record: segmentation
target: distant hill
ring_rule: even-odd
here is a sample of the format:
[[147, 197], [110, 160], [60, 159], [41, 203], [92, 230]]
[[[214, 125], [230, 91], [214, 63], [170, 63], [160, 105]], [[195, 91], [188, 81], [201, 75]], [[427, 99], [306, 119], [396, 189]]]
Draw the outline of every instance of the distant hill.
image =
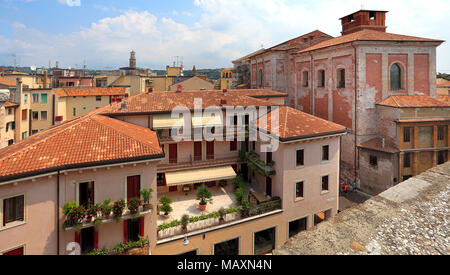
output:
[[[205, 75], [209, 78], [215, 80], [220, 79], [220, 72], [225, 68], [220, 68], [216, 69], [198, 69], [197, 71], [197, 75]], [[108, 70], [98, 70], [88, 69], [90, 70], [86, 70], [87, 75], [97, 75], [102, 74]], [[31, 71], [30, 67], [17, 67], [16, 70], [22, 72], [30, 74], [34, 72], [32, 71]], [[165, 70], [151, 70], [156, 73], [157, 73], [158, 76], [164, 76], [165, 74]], [[0, 66], [3, 70], [12, 70], [15, 69], [11, 66]], [[184, 75], [187, 76], [192, 76], [192, 70], [184, 70]]]

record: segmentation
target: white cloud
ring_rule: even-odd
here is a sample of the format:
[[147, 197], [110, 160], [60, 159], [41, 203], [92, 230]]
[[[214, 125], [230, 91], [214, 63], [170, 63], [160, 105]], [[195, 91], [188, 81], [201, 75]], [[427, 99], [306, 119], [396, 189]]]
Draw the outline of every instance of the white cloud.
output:
[[69, 7], [80, 6], [81, 6], [81, 0], [58, 0], [59, 3], [68, 5]]
[[[183, 24], [183, 15], [188, 16], [187, 12], [175, 9], [170, 17], [157, 17], [148, 11], [134, 10], [123, 11], [120, 16], [108, 17], [93, 23], [89, 27], [70, 34], [49, 35], [22, 25], [15, 25], [14, 39], [10, 39], [7, 45], [24, 56], [22, 63], [39, 64], [48, 64], [48, 59], [59, 60], [62, 65], [73, 66], [87, 59], [89, 65], [97, 68], [108, 67], [115, 68], [127, 64], [129, 51], [133, 49], [137, 52], [138, 64], [143, 67], [163, 68], [173, 60], [175, 56], [183, 56], [185, 65], [188, 69], [194, 65], [198, 68], [231, 66], [231, 61], [260, 48], [262, 44], [268, 47], [317, 29], [334, 36], [339, 36], [341, 28], [339, 18], [360, 9], [361, 0], [336, 1], [332, 0], [313, 1], [265, 0], [193, 0], [200, 11], [192, 24]], [[374, 9], [389, 10], [387, 17], [388, 31], [394, 33], [449, 40], [450, 32], [448, 28], [450, 8], [446, 0], [436, 0], [431, 4], [421, 0], [400, 0], [396, 1], [384, 0], [365, 0], [365, 9]], [[450, 70], [450, 47], [445, 44], [438, 48], [438, 70]], [[30, 61], [27, 56], [34, 57]]]

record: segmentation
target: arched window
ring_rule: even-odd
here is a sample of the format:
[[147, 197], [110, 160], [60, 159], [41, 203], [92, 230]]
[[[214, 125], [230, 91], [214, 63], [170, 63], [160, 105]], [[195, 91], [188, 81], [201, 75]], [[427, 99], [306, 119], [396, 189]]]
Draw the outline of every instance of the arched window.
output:
[[401, 82], [402, 74], [400, 66], [396, 63], [395, 63], [391, 66], [390, 71], [390, 86], [391, 90], [400, 90], [401, 88]]
[[259, 85], [261, 89], [264, 85], [263, 78], [263, 71], [261, 68], [259, 71]]

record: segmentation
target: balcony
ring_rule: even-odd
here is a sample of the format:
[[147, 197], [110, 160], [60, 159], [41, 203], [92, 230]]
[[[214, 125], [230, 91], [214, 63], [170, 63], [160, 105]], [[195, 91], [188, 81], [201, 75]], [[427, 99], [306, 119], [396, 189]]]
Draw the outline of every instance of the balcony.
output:
[[[224, 227], [231, 225], [249, 221], [273, 213], [281, 212], [281, 200], [278, 198], [270, 198], [267, 202], [258, 204], [251, 199], [251, 194], [247, 193], [250, 203], [250, 207], [244, 211], [243, 208], [237, 200], [235, 194], [235, 188], [233, 184], [229, 183], [225, 187], [217, 186], [208, 188], [212, 194], [212, 204], [208, 204], [205, 211], [200, 211], [199, 206], [199, 202], [196, 198], [196, 191], [161, 193], [157, 197], [166, 196], [170, 197], [173, 201], [171, 205], [174, 210], [165, 218], [161, 211], [157, 221], [158, 229], [158, 242], [161, 243], [182, 237], [185, 234], [194, 234], [198, 232]], [[187, 226], [187, 229], [184, 233], [180, 223], [181, 217], [186, 214], [190, 216], [190, 220]], [[221, 207], [225, 209], [227, 213], [224, 217], [224, 221], [220, 221], [218, 212]], [[250, 187], [246, 184], [247, 188]]]
[[240, 156], [241, 160], [246, 162], [249, 167], [254, 171], [259, 174], [266, 177], [272, 176], [276, 174], [276, 170], [272, 167], [276, 164], [273, 160], [271, 163], [267, 163], [261, 160], [260, 159], [260, 158], [256, 153], [252, 152], [240, 152]]

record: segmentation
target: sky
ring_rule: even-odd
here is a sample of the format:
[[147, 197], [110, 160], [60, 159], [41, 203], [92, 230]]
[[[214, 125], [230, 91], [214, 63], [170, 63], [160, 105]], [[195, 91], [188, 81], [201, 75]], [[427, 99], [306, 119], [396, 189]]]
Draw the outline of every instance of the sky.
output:
[[48, 67], [50, 59], [53, 65], [58, 61], [61, 67], [81, 68], [85, 59], [88, 69], [115, 69], [128, 65], [129, 51], [136, 50], [137, 64], [140, 68], [163, 69], [177, 59], [184, 62], [184, 68], [220, 68], [233, 66], [231, 61], [264, 47], [267, 48], [317, 29], [333, 36], [339, 36], [341, 29], [339, 18], [361, 9], [387, 10], [387, 32], [449, 41], [439, 47], [437, 53], [437, 72], [450, 73], [450, 4], [448, 0], [259, 0], [75, 0], [0, 0], [0, 65], [14, 65], [14, 54], [18, 66]]

